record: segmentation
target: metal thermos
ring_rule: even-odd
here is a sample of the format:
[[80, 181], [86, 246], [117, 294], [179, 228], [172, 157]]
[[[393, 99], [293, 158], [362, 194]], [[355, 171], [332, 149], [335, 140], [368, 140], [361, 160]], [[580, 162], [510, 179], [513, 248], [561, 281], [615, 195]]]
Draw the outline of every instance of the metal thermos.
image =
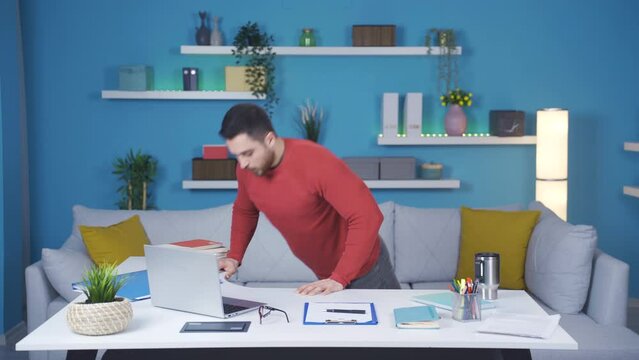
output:
[[496, 300], [498, 296], [497, 292], [500, 281], [500, 255], [497, 253], [475, 253], [475, 278], [478, 279], [478, 287], [483, 299], [488, 300]]

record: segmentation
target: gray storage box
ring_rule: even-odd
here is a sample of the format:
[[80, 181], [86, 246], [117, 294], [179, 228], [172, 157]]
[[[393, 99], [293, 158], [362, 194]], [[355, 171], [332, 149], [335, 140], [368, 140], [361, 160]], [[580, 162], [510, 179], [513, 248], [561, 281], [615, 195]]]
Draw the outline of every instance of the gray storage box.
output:
[[380, 160], [380, 180], [411, 180], [416, 178], [416, 159], [413, 157], [382, 157]]
[[128, 65], [128, 66], [119, 66], [119, 90], [136, 91], [142, 91], [153, 90], [153, 77], [154, 79], [153, 67], [144, 65]]
[[358, 175], [364, 180], [378, 180], [380, 173], [380, 159], [377, 157], [346, 157], [342, 160]]

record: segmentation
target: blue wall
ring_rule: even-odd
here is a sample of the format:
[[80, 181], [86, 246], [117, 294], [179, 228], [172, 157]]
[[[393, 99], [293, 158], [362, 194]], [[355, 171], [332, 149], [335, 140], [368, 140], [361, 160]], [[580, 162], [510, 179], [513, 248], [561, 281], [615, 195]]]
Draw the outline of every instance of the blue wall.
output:
[[[3, 208], [0, 208], [0, 279], [4, 280], [5, 272], [5, 263], [4, 258], [5, 254], [4, 217], [4, 212]], [[0, 287], [0, 333], [4, 333], [4, 309], [5, 287], [4, 285]], [[4, 174], [2, 159], [2, 150], [0, 145], [0, 189], [3, 189], [4, 180], [3, 182]], [[0, 103], [0, 124], [2, 124], [3, 118], [3, 111], [1, 101]], [[4, 191], [0, 191], [0, 204], [4, 204]], [[2, 78], [0, 75], [0, 100], [2, 97]], [[0, 139], [2, 139], [2, 128], [0, 125]]]
[[[117, 66], [125, 64], [153, 64], [158, 89], [180, 89], [182, 66], [201, 67], [204, 89], [223, 88], [223, 66], [234, 63], [232, 57], [180, 55], [179, 45], [194, 44], [194, 28], [198, 25], [197, 10], [206, 10], [222, 17], [221, 27], [228, 44], [241, 24], [258, 21], [275, 39], [276, 45], [295, 45], [302, 28], [314, 27], [319, 45], [350, 45], [350, 25], [372, 23], [398, 24], [398, 45], [422, 45], [426, 30], [433, 27], [453, 27], [459, 32], [464, 55], [460, 58], [460, 85], [475, 93], [475, 102], [469, 112], [471, 131], [486, 132], [488, 110], [514, 108], [527, 111], [528, 131], [533, 134], [535, 111], [543, 107], [562, 107], [571, 110], [569, 219], [573, 222], [597, 225], [601, 247], [631, 264], [632, 279], [639, 282], [638, 200], [621, 195], [622, 184], [639, 182], [639, 156], [622, 152], [623, 141], [639, 140], [635, 88], [639, 75], [635, 69], [638, 53], [636, 17], [639, 4], [631, 0], [553, 1], [549, 0], [425, 1], [338, 0], [316, 1], [289, 0], [275, 1], [212, 2], [192, 0], [176, 2], [138, 1], [70, 1], [22, 0], [22, 10], [29, 123], [32, 256], [37, 261], [42, 247], [59, 247], [67, 237], [71, 226], [71, 205], [79, 203], [94, 207], [115, 207], [117, 182], [111, 171], [111, 162], [130, 148], [139, 148], [159, 158], [160, 172], [154, 194], [160, 209], [204, 208], [233, 201], [234, 191], [190, 191], [181, 189], [181, 180], [190, 178], [190, 158], [198, 155], [201, 144], [222, 143], [217, 133], [223, 114], [235, 101], [101, 101], [100, 90], [117, 88]], [[390, 91], [405, 92], [417, 91], [425, 94], [425, 126], [432, 130], [441, 129], [444, 110], [437, 104], [436, 57], [278, 57], [277, 91], [281, 101], [273, 120], [281, 136], [298, 136], [293, 121], [297, 106], [308, 97], [318, 101], [330, 114], [322, 143], [340, 156], [366, 155], [415, 156], [421, 161], [439, 161], [447, 165], [446, 176], [462, 180], [461, 190], [415, 191], [374, 191], [377, 200], [426, 207], [489, 206], [517, 202], [525, 204], [534, 198], [534, 146], [475, 147], [378, 147], [380, 94]], [[639, 291], [633, 286], [632, 296], [639, 296]]]
[[0, 219], [0, 254], [2, 258], [0, 264], [2, 279], [2, 295], [0, 299], [0, 307], [2, 314], [0, 318], [0, 333], [10, 329], [19, 323], [23, 318], [23, 295], [24, 291], [23, 260], [23, 220], [21, 163], [23, 159], [21, 153], [20, 113], [20, 98], [21, 88], [19, 75], [20, 69], [18, 61], [18, 15], [17, 0], [0, 1], [0, 46], [3, 50], [0, 54], [0, 114], [1, 133], [0, 140], [1, 149], [0, 172], [2, 179], [0, 190], [1, 196]]

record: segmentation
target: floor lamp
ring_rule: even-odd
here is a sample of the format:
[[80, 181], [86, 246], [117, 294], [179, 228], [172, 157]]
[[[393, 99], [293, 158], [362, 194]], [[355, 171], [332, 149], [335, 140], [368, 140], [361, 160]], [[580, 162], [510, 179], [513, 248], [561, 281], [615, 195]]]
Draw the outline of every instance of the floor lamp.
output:
[[568, 163], [568, 131], [569, 115], [567, 110], [554, 108], [537, 110], [537, 135], [536, 158], [536, 200], [541, 202], [565, 221], [567, 217]]

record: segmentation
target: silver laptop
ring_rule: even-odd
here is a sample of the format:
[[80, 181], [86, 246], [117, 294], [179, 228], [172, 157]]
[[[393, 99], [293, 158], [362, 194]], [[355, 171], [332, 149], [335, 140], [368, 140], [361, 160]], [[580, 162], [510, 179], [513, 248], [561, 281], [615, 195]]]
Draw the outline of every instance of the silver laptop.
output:
[[222, 297], [217, 259], [217, 255], [213, 252], [181, 248], [169, 245], [144, 245], [151, 300], [153, 306], [195, 313], [221, 318], [226, 318], [238, 315], [256, 309], [265, 303], [226, 297]]

